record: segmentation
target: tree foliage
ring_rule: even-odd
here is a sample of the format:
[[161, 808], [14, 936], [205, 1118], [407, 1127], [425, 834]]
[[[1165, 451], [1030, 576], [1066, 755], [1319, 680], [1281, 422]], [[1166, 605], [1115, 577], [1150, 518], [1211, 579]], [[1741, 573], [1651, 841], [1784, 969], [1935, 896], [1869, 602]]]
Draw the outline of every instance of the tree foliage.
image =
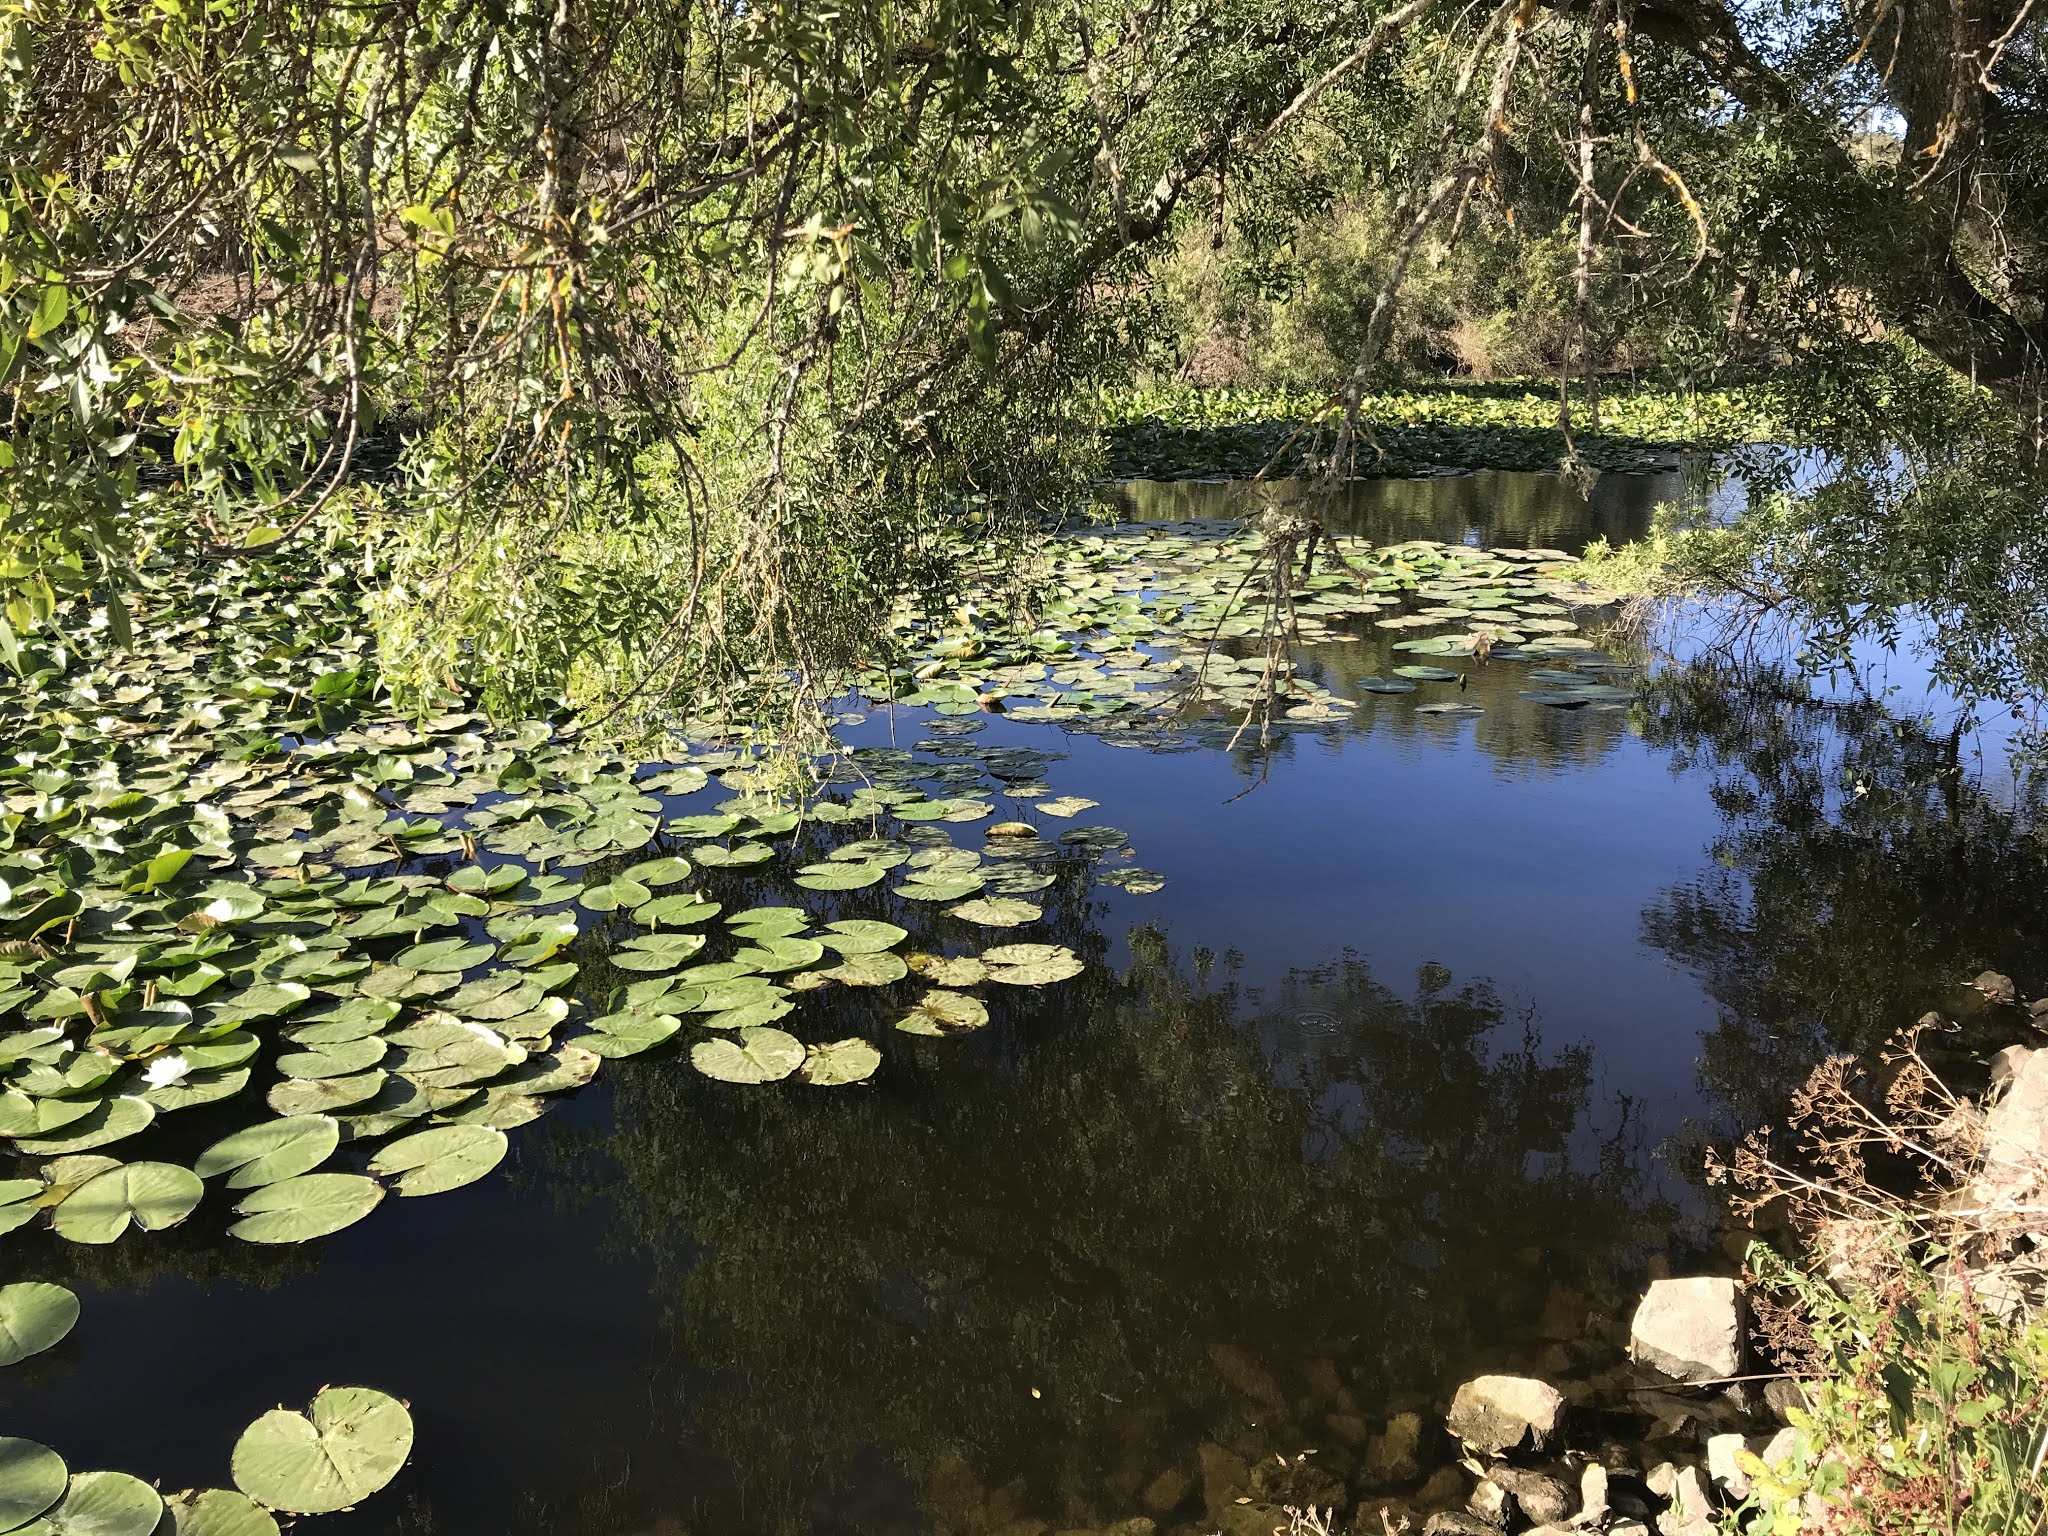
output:
[[[1062, 500], [1092, 461], [1077, 389], [1118, 371], [1159, 323], [1146, 254], [1193, 225], [1256, 244], [1348, 187], [1372, 186], [1391, 235], [1353, 341], [1333, 464], [1355, 464], [1357, 403], [1385, 353], [1402, 285], [1420, 253], [1529, 212], [1555, 260], [1561, 406], [1623, 316], [1656, 313], [1666, 363], [1697, 382], [1770, 351], [1812, 431], [1867, 456], [1878, 441], [1930, 458], [1966, 424], [2008, 460], [2039, 455], [2048, 156], [2039, 109], [2043, 20], [2021, 1], [1737, 9], [1721, 0], [1514, 0], [1478, 7], [1340, 0], [1077, 0], [1066, 8], [969, 0], [729, 7], [678, 0], [401, 0], [339, 8], [282, 0], [0, 2], [0, 391], [7, 637], [70, 604], [101, 608], [116, 633], [147, 600], [134, 555], [156, 516], [198, 526], [216, 553], [326, 532], [386, 563], [385, 668], [413, 695], [480, 680], [500, 699], [687, 699], [763, 669], [813, 680], [860, 654], [880, 603], [927, 571], [925, 530], [965, 516], [1001, 533]], [[1873, 109], [1905, 125], [1898, 154], [1869, 153]]]

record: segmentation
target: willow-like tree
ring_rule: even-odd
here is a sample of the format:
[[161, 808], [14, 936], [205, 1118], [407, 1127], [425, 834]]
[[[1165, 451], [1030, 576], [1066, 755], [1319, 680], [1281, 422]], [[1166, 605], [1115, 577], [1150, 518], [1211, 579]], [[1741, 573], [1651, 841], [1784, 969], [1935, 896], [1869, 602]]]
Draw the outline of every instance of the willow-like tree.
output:
[[[2042, 20], [2029, 0], [1790, 5], [1770, 16], [1708, 0], [1480, 4], [1137, 0], [856, 0], [837, 8], [627, 0], [406, 0], [342, 7], [283, 0], [0, 0], [0, 410], [7, 630], [98, 605], [116, 631], [147, 606], [147, 551], [218, 560], [317, 535], [351, 540], [383, 584], [386, 672], [414, 693], [465, 680], [507, 706], [563, 691], [585, 704], [698, 699], [747, 675], [826, 676], [866, 653], [880, 612], [908, 582], [943, 580], [949, 529], [1013, 530], [1069, 495], [1090, 463], [1086, 392], [1126, 363], [1146, 325], [1145, 255], [1185, 219], [1246, 228], [1277, 203], [1311, 208], [1338, 175], [1373, 177], [1397, 197], [1401, 224], [1350, 381], [1334, 380], [1334, 470], [1357, 466], [1356, 403], [1375, 375], [1403, 272], [1419, 250], [1548, 192], [1575, 232], [1575, 342], [1560, 361], [1563, 400], [1605, 310], [1654, 300], [1673, 311], [1673, 361], [1694, 379], [1749, 361], [1761, 335], [1852, 480], [1899, 444], [1932, 467], [1956, 440], [2008, 490], [1969, 522], [1975, 543], [1929, 550], [1942, 481], [1870, 475], [1855, 511], [1902, 531], [1889, 562], [1835, 594], [1906, 596], [1944, 554], [1994, 601], [1983, 567], [2039, 507], [2047, 157], [2040, 107]], [[1858, 154], [1873, 110], [1905, 125], [1898, 155]]]

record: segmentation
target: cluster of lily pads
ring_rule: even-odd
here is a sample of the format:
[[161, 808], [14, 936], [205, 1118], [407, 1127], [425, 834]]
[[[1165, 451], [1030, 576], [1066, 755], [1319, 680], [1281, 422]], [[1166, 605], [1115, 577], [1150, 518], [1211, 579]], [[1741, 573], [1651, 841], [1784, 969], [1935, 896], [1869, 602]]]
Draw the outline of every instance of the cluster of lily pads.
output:
[[[1207, 711], [1240, 714], [1276, 685], [1289, 723], [1314, 726], [1342, 720], [1357, 704], [1283, 661], [1271, 677], [1263, 637], [1268, 623], [1268, 555], [1263, 534], [1240, 523], [1190, 520], [1128, 524], [1071, 532], [1047, 543], [1034, 576], [1043, 596], [1030, 620], [964, 610], [948, 615], [907, 607], [898, 621], [905, 640], [923, 645], [917, 662], [862, 679], [871, 696], [959, 714], [999, 708], [1017, 719], [1054, 721], [1143, 745], [1158, 741], [1163, 722]], [[1422, 539], [1381, 546], [1341, 535], [1332, 541], [1340, 558], [1293, 582], [1293, 632], [1307, 643], [1373, 628], [1399, 636], [1390, 647], [1414, 660], [1357, 684], [1366, 694], [1412, 694], [1421, 683], [1458, 681], [1461, 675], [1434, 658], [1535, 663], [1521, 698], [1556, 708], [1618, 707], [1634, 696], [1631, 670], [1580, 631], [1587, 615], [1612, 603], [1611, 595], [1580, 582], [1571, 556], [1555, 549], [1475, 548]], [[1423, 705], [1432, 714], [1477, 714], [1484, 706], [1459, 699]]]
[[[296, 1243], [342, 1230], [387, 1198], [438, 1194], [480, 1179], [508, 1153], [507, 1133], [594, 1077], [602, 1060], [645, 1052], [690, 1029], [688, 1059], [700, 1073], [734, 1083], [854, 1084], [876, 1072], [882, 1052], [864, 1037], [805, 1042], [784, 1025], [804, 995], [825, 988], [911, 986], [896, 1025], [910, 1035], [955, 1035], [988, 1022], [978, 986], [1042, 986], [1078, 974], [1082, 962], [1064, 945], [1014, 941], [951, 954], [986, 931], [1028, 928], [1043, 912], [1027, 898], [1083, 864], [1128, 859], [1126, 835], [1103, 825], [1053, 828], [1094, 803], [1053, 793], [1043, 774], [1057, 754], [972, 741], [983, 720], [939, 719], [918, 749], [864, 748], [815, 763], [796, 790], [744, 749], [649, 765], [562, 740], [546, 721], [497, 726], [460, 710], [413, 722], [363, 716], [373, 697], [353, 570], [336, 562], [275, 591], [278, 571], [232, 566], [193, 590], [130, 651], [44, 639], [19, 654], [20, 690], [0, 712], [0, 1135], [22, 1162], [15, 1177], [0, 1169], [0, 1234], [43, 1220], [61, 1239], [96, 1244], [179, 1225], [217, 1188], [233, 1208], [229, 1234], [252, 1243]], [[192, 1158], [117, 1157], [165, 1117], [205, 1108], [242, 1119]], [[723, 903], [718, 894], [786, 879], [793, 904]], [[1121, 861], [1100, 876], [1135, 893], [1158, 889], [1161, 877]], [[942, 934], [925, 953], [890, 913]], [[982, 847], [956, 846], [953, 832], [984, 821]]]
[[[1336, 420], [1333, 396], [1327, 393], [1169, 384], [1108, 394], [1099, 405], [1109, 471], [1119, 478], [1173, 479], [1255, 475], [1272, 464], [1279, 473], [1299, 468], [1316, 441], [1303, 423]], [[1371, 438], [1359, 444], [1353, 472], [1366, 477], [1407, 477], [1496, 469], [1554, 471], [1566, 451], [1553, 381], [1542, 385], [1457, 385], [1368, 396], [1360, 413]], [[1635, 387], [1602, 395], [1597, 418], [1580, 406], [1573, 443], [1583, 462], [1605, 471], [1638, 472], [1671, 467], [1677, 452], [1785, 440], [1784, 429], [1758, 391], [1728, 390], [1694, 392]]]
[[[71, 1471], [58, 1452], [28, 1439], [0, 1436], [0, 1532], [8, 1536], [278, 1536], [277, 1514], [312, 1515], [347, 1509], [389, 1484], [412, 1451], [413, 1423], [404, 1402], [365, 1387], [323, 1387], [303, 1413], [279, 1407], [261, 1415], [240, 1434], [230, 1459], [234, 1487], [188, 1490], [168, 1495], [129, 1473], [107, 1470]], [[55, 1346], [71, 1332], [81, 1314], [77, 1296], [65, 1287], [39, 1281], [0, 1285], [0, 1369]]]

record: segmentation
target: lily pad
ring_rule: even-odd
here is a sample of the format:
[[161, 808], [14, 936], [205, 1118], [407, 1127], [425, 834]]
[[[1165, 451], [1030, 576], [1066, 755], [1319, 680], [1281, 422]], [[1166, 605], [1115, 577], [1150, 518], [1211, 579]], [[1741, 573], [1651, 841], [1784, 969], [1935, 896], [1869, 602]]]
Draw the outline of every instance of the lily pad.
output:
[[279, 1536], [279, 1527], [271, 1514], [239, 1492], [223, 1489], [188, 1490], [167, 1497], [164, 1502], [172, 1523], [170, 1532], [158, 1526], [158, 1536]]
[[85, 1244], [108, 1244], [118, 1239], [131, 1223], [147, 1231], [163, 1230], [182, 1222], [202, 1199], [204, 1186], [197, 1174], [181, 1166], [157, 1161], [127, 1164], [98, 1174], [71, 1192], [52, 1212], [53, 1229], [68, 1241]]
[[50, 1509], [65, 1493], [69, 1474], [61, 1457], [51, 1449], [30, 1440], [0, 1436], [0, 1530], [13, 1531]]
[[1036, 921], [1043, 916], [1042, 908], [1030, 903], [1010, 898], [996, 897], [966, 901], [948, 909], [949, 916], [984, 927], [1012, 927]]
[[[63, 1339], [76, 1323], [81, 1308], [75, 1294], [63, 1286], [41, 1282], [17, 1282], [0, 1287], [0, 1369], [47, 1350]], [[0, 1513], [5, 1509], [6, 1448], [30, 1442], [0, 1440]]]
[[903, 957], [885, 951], [844, 956], [838, 965], [819, 973], [845, 985], [862, 986], [878, 986], [891, 984], [907, 975], [908, 969]]
[[638, 1054], [674, 1036], [680, 1028], [680, 1020], [672, 1014], [651, 1014], [627, 1012], [608, 1015], [592, 1021], [591, 1032], [576, 1037], [570, 1044], [599, 1057], [614, 1058]]
[[315, 1398], [305, 1414], [277, 1408], [255, 1420], [237, 1441], [232, 1454], [233, 1480], [247, 1497], [272, 1509], [297, 1514], [326, 1513], [351, 1507], [386, 1486], [403, 1466], [412, 1446], [413, 1424], [404, 1404], [383, 1393], [360, 1387], [328, 1387]]
[[460, 972], [490, 959], [494, 950], [490, 944], [456, 939], [445, 939], [414, 946], [399, 953], [393, 961], [396, 965], [416, 972], [430, 974]]
[[428, 1129], [388, 1143], [370, 1160], [369, 1172], [389, 1178], [395, 1176], [397, 1193], [402, 1197], [414, 1197], [450, 1191], [476, 1181], [496, 1167], [506, 1154], [508, 1143], [502, 1131], [482, 1126], [462, 1125]]
[[787, 1077], [803, 1064], [805, 1049], [795, 1037], [775, 1028], [756, 1027], [742, 1029], [736, 1039], [720, 1038], [698, 1042], [692, 1049], [691, 1060], [698, 1071], [722, 1081], [746, 1084], [764, 1083]]
[[194, 1172], [203, 1179], [228, 1174], [227, 1187], [236, 1189], [260, 1187], [309, 1172], [331, 1155], [340, 1142], [339, 1122], [324, 1114], [305, 1114], [263, 1122], [219, 1140], [205, 1150], [194, 1163]]
[[[257, 1189], [234, 1208], [245, 1218], [228, 1228], [230, 1234], [245, 1241], [262, 1244], [292, 1244], [335, 1233], [362, 1219], [382, 1201], [385, 1191], [376, 1180], [360, 1175], [337, 1173], [308, 1173]], [[244, 1484], [244, 1491], [261, 1498]], [[295, 1512], [316, 1512], [305, 1508]]]
[[1040, 986], [1070, 978], [1081, 973], [1085, 966], [1070, 948], [1056, 945], [1025, 944], [1002, 946], [988, 950], [980, 957], [987, 970], [990, 981], [1008, 985]]
[[145, 1482], [127, 1474], [108, 1470], [72, 1474], [60, 1500], [17, 1536], [153, 1536], [165, 1508], [161, 1496]]
[[894, 948], [909, 936], [906, 930], [894, 924], [877, 920], [847, 919], [829, 923], [819, 937], [819, 942], [844, 956], [877, 953]]
[[801, 1069], [804, 1082], [819, 1086], [843, 1085], [862, 1081], [872, 1076], [879, 1066], [881, 1058], [878, 1050], [866, 1040], [856, 1037], [809, 1048]]
[[985, 1005], [971, 995], [935, 988], [895, 1024], [896, 1028], [907, 1033], [935, 1036], [953, 1035], [984, 1026], [989, 1021]]
[[137, 1134], [148, 1127], [156, 1115], [155, 1107], [140, 1097], [125, 1096], [101, 1101], [88, 1114], [52, 1133], [15, 1139], [17, 1151], [38, 1156], [61, 1156], [115, 1143]]

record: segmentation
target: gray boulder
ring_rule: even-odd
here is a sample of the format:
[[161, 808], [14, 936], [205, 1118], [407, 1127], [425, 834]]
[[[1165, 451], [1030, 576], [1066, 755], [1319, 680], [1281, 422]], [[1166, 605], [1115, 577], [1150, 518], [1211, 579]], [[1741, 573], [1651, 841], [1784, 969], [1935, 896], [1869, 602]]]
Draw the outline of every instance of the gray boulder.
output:
[[1636, 1361], [1677, 1379], [1698, 1382], [1735, 1376], [1741, 1372], [1746, 1334], [1746, 1310], [1740, 1287], [1734, 1280], [1713, 1276], [1654, 1281], [1635, 1313], [1631, 1331], [1631, 1354]]
[[1560, 1479], [1540, 1472], [1503, 1465], [1493, 1469], [1488, 1476], [1513, 1496], [1524, 1517], [1533, 1524], [1541, 1525], [1561, 1523], [1573, 1512], [1576, 1502], [1572, 1490]]
[[1479, 1377], [1459, 1387], [1446, 1421], [1451, 1433], [1485, 1455], [1496, 1456], [1526, 1444], [1539, 1451], [1559, 1433], [1565, 1411], [1565, 1399], [1554, 1387], [1533, 1378], [1496, 1375]]

